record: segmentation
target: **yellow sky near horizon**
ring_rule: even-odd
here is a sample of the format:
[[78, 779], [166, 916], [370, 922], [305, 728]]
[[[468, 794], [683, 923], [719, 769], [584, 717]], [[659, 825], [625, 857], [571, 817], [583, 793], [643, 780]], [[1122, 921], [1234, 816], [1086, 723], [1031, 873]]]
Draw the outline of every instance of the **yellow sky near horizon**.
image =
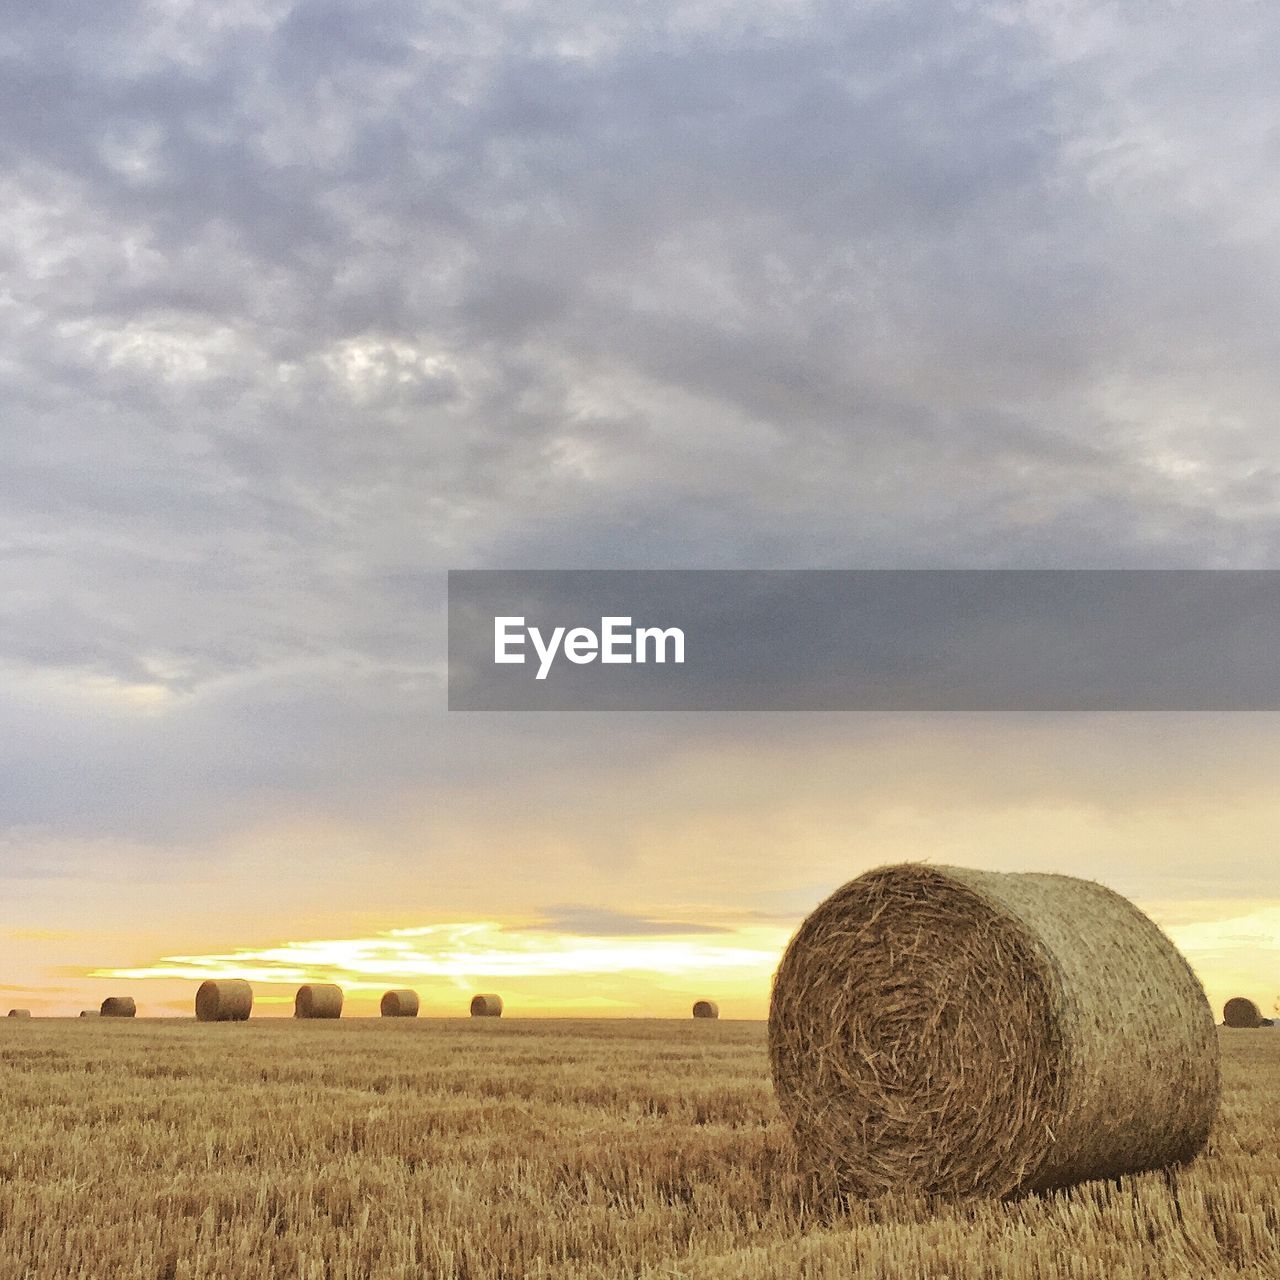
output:
[[[39, 1015], [71, 1015], [124, 988], [135, 995], [141, 1012], [167, 1017], [191, 1012], [196, 984], [208, 977], [244, 977], [255, 985], [257, 1016], [289, 1016], [295, 988], [303, 982], [334, 982], [345, 988], [349, 1015], [376, 1014], [379, 996], [389, 987], [407, 985], [421, 991], [426, 1016], [465, 1015], [471, 994], [480, 990], [500, 990], [511, 1016], [685, 1017], [694, 999], [715, 998], [725, 1017], [765, 1018], [772, 974], [796, 923], [745, 921], [688, 926], [708, 931], [639, 936], [594, 936], [557, 932], [530, 921], [476, 920], [394, 928], [359, 937], [301, 939], [201, 954], [168, 954], [110, 966], [49, 966], [30, 971], [27, 981], [0, 986], [8, 1005], [30, 1008]], [[1245, 994], [1270, 1015], [1280, 994], [1280, 900], [1216, 900], [1145, 904], [1199, 974], [1216, 1015], [1227, 998]], [[4, 952], [39, 952], [67, 946], [69, 932], [18, 928], [3, 934]]]
[[[259, 976], [259, 1009], [287, 1013], [300, 981], [336, 981], [350, 989], [351, 1011], [374, 1010], [380, 985], [420, 985], [427, 1013], [462, 1010], [472, 990], [501, 989], [513, 1015], [685, 1016], [696, 997], [717, 998], [728, 1017], [764, 1017], [772, 973], [790, 932], [834, 888], [873, 866], [922, 859], [992, 870], [1063, 872], [1101, 881], [1144, 908], [1169, 932], [1201, 976], [1216, 1011], [1230, 995], [1247, 995], [1269, 1012], [1280, 994], [1280, 869], [1273, 854], [1280, 807], [1272, 770], [1280, 734], [1274, 717], [1101, 717], [995, 723], [986, 718], [724, 721], [658, 734], [636, 762], [597, 742], [591, 770], [557, 761], [537, 770], [514, 748], [485, 755], [488, 778], [438, 794], [424, 787], [361, 804], [274, 802], [248, 820], [205, 832], [187, 815], [188, 841], [24, 829], [10, 833], [0, 851], [0, 1006], [72, 1015], [126, 983], [145, 1012], [188, 1013], [201, 977], [247, 970]], [[543, 744], [542, 726], [521, 723], [531, 745]]]

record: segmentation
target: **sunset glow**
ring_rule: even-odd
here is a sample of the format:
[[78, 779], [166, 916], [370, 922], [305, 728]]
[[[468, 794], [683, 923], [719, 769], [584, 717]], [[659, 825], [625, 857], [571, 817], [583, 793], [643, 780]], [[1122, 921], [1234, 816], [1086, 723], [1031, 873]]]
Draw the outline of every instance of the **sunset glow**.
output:
[[[772, 972], [790, 931], [776, 927], [742, 926], [692, 938], [566, 936], [491, 920], [393, 929], [368, 938], [295, 941], [272, 947], [203, 955], [170, 955], [143, 966], [92, 970], [89, 978], [190, 983], [217, 977], [240, 977], [269, 988], [319, 980], [337, 983], [350, 993], [379, 994], [393, 984], [420, 985], [429, 1004], [433, 985], [458, 993], [501, 984], [512, 1014], [562, 1012], [586, 1008], [623, 1013], [687, 1014], [688, 999], [711, 991], [740, 1016], [761, 1016]], [[452, 994], [438, 998], [456, 1011], [460, 1001]]]
[[[140, 965], [91, 969], [84, 975], [97, 986], [103, 979], [146, 983], [141, 998], [184, 1009], [193, 985], [207, 978], [240, 977], [255, 983], [260, 1004], [288, 1013], [294, 987], [305, 982], [333, 982], [343, 987], [358, 1012], [392, 985], [420, 986], [429, 1013], [459, 1013], [465, 1008], [461, 995], [495, 985], [511, 996], [510, 1013], [542, 1016], [586, 1011], [618, 1015], [685, 1016], [689, 999], [711, 992], [721, 1001], [727, 1016], [764, 1017], [772, 974], [793, 929], [778, 925], [743, 924], [692, 937], [597, 937], [560, 934], [528, 924], [470, 921], [391, 929], [363, 938], [297, 940], [262, 948], [200, 954], [172, 954]], [[1269, 1012], [1280, 992], [1270, 990], [1257, 976], [1280, 972], [1280, 903], [1155, 905], [1148, 908], [1201, 976], [1216, 1011], [1230, 995], [1245, 994]], [[1198, 910], [1204, 919], [1186, 918]]]

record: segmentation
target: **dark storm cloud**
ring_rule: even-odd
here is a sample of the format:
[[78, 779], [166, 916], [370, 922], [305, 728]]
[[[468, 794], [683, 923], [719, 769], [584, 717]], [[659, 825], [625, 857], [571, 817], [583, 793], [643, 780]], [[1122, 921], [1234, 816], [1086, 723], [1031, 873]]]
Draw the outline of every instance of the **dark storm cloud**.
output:
[[[1280, 340], [1270, 11], [1259, 5], [1120, 12], [1107, 5], [563, 6], [472, 10], [414, 4], [112, 2], [95, 6], [0, 6], [0, 185], [8, 224], [0, 248], [0, 650], [7, 674], [5, 798], [15, 821], [164, 832], [226, 820], [293, 795], [378, 795], [417, 779], [440, 793], [526, 758], [525, 729], [441, 727], [442, 569], [475, 565], [1271, 565], [1280, 482], [1273, 425]], [[592, 751], [543, 723], [544, 758], [562, 764]], [[663, 736], [650, 728], [615, 749], [639, 756]]]

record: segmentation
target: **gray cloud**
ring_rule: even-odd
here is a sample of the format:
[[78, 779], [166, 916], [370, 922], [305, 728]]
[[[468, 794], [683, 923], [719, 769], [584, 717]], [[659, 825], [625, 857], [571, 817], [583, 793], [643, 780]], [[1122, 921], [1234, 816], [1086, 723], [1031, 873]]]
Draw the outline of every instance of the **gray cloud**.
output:
[[452, 566], [1270, 566], [1277, 560], [1280, 469], [1273, 430], [1280, 327], [1273, 143], [1275, 15], [1261, 5], [1121, 11], [1099, 3], [605, 8], [587, 3], [465, 13], [411, 4], [231, 3], [211, 7], [117, 0], [88, 9], [0, 8], [0, 176], [9, 227], [0, 254], [0, 725], [8, 742], [0, 788], [11, 821], [181, 841], [283, 804], [372, 805], [416, 786], [443, 805], [493, 772], [527, 770], [531, 734], [547, 767], [601, 768], [663, 750], [669, 726], [584, 742], [580, 726], [461, 725], [442, 714], [442, 569]]
[[729, 933], [730, 929], [716, 925], [659, 919], [640, 913], [624, 912], [602, 907], [565, 904], [544, 908], [537, 924], [524, 928], [561, 934], [598, 937], [686, 936]]

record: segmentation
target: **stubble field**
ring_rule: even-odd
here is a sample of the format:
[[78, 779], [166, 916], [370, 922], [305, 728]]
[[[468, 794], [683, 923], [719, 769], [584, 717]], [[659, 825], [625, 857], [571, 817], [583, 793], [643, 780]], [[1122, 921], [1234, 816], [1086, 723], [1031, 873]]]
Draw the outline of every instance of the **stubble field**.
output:
[[1280, 1032], [1224, 1032], [1224, 1111], [1208, 1155], [1191, 1166], [1004, 1204], [934, 1205], [900, 1198], [839, 1208], [806, 1204], [768, 1081], [764, 1026], [758, 1023], [367, 1020], [334, 1022], [42, 1021], [0, 1027], [0, 1280], [235, 1277], [320, 1280], [676, 1277], [733, 1280], [781, 1276], [972, 1280], [1001, 1276], [1076, 1280], [1280, 1275]]

